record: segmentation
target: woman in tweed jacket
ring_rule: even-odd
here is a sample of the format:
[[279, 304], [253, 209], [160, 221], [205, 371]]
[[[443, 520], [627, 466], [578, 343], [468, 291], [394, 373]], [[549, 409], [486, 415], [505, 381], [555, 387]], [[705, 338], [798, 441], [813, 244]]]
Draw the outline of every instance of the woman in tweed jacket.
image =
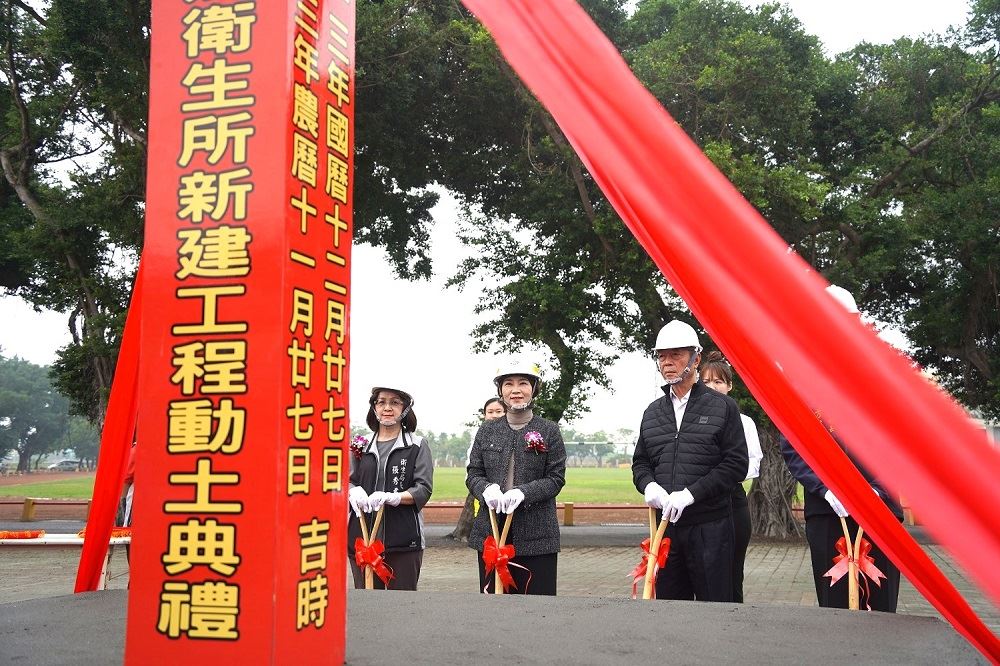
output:
[[480, 500], [482, 508], [476, 518], [469, 539], [470, 546], [478, 551], [480, 589], [485, 592], [493, 590], [493, 576], [486, 575], [483, 557], [484, 541], [491, 532], [488, 507], [502, 513], [514, 513], [507, 542], [515, 548], [514, 565], [509, 568], [517, 588], [506, 592], [545, 595], [556, 595], [557, 566], [560, 538], [555, 499], [565, 482], [565, 447], [557, 424], [533, 414], [532, 405], [541, 381], [537, 367], [513, 365], [493, 380], [507, 409], [506, 416], [483, 424], [478, 431], [470, 451], [466, 484], [472, 494]]

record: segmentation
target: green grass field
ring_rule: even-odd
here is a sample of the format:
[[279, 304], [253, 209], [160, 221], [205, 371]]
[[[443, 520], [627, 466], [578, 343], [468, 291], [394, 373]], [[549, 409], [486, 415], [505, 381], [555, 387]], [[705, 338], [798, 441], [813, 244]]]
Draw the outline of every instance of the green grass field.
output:
[[[579, 503], [616, 504], [643, 504], [643, 496], [633, 488], [631, 469], [613, 468], [571, 468], [566, 471], [566, 484], [558, 497], [559, 501], [569, 501]], [[81, 475], [80, 478], [18, 485], [0, 486], [0, 496], [19, 496], [67, 499], [88, 499], [93, 495], [94, 475]], [[433, 502], [453, 501], [464, 501], [467, 494], [465, 483], [465, 468], [436, 468], [434, 479]]]
[[0, 486], [0, 497], [20, 496], [40, 498], [67, 499], [88, 499], [92, 496], [94, 484], [94, 475], [81, 475], [80, 478], [68, 479], [56, 481], [27, 483], [22, 485], [12, 485]]

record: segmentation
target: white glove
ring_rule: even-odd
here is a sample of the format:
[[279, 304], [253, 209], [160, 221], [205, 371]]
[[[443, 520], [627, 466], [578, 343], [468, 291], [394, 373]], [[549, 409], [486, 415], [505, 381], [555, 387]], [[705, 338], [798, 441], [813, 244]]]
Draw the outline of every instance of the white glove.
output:
[[388, 492], [376, 491], [369, 496], [369, 511], [377, 511], [385, 504], [392, 506], [398, 506], [401, 499], [400, 493], [396, 492]]
[[369, 496], [365, 490], [360, 486], [352, 486], [349, 491], [348, 499], [351, 507], [358, 517], [363, 513], [369, 512]]
[[670, 494], [669, 502], [671, 507], [669, 521], [675, 524], [680, 518], [685, 508], [694, 503], [694, 497], [686, 487], [685, 489]]
[[849, 515], [846, 509], [834, 494], [828, 489], [824, 495], [824, 498], [829, 504], [837, 515], [842, 518], [846, 518]]
[[500, 510], [502, 513], [511, 514], [525, 499], [524, 493], [520, 490], [515, 488], [503, 494], [500, 504]]
[[650, 482], [646, 487], [644, 492], [646, 505], [656, 509], [666, 510], [668, 502], [669, 494], [657, 482]]
[[504, 495], [497, 484], [490, 484], [483, 492], [484, 501], [488, 508], [497, 511], [501, 505]]

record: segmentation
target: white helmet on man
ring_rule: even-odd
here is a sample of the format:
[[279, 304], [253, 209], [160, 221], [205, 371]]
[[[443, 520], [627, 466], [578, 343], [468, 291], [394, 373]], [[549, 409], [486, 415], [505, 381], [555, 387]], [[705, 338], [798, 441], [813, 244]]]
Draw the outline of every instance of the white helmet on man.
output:
[[699, 342], [697, 334], [693, 327], [682, 321], [676, 319], [669, 322], [661, 328], [657, 336], [654, 349], [656, 350], [686, 348], [693, 348], [696, 354], [702, 352], [702, 347]]
[[861, 314], [853, 296], [849, 291], [839, 286], [831, 284], [826, 287], [826, 292], [830, 295], [847, 310], [848, 313], [855, 314]]

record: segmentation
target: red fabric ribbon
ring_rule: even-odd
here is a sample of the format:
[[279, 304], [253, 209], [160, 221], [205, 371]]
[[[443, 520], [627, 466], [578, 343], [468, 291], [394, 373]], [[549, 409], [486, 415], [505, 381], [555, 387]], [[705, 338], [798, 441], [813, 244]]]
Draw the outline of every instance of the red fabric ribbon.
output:
[[394, 578], [394, 574], [392, 570], [385, 561], [381, 554], [384, 552], [384, 544], [378, 539], [373, 540], [371, 544], [366, 545], [362, 537], [357, 537], [355, 541], [355, 563], [364, 571], [366, 567], [371, 567], [387, 589], [390, 581]]
[[[880, 587], [881, 579], [886, 577], [875, 564], [874, 560], [869, 554], [873, 546], [869, 540], [862, 538], [859, 548], [859, 556], [857, 560], [859, 585], [863, 587], [866, 610], [871, 610], [870, 603], [871, 594], [868, 581], [870, 580]], [[835, 546], [838, 553], [833, 559], [834, 565], [823, 576], [831, 578], [830, 587], [836, 584], [849, 570], [850, 562], [855, 561], [848, 551], [848, 547], [845, 537], [840, 537]]]
[[[644, 553], [640, 562], [628, 575], [632, 577], [632, 599], [637, 599], [637, 589], [638, 581], [645, 577], [648, 565], [651, 542], [650, 538], [645, 538], [640, 545]], [[652, 574], [654, 583], [659, 570], [664, 568], [669, 552], [670, 540], [668, 537], [664, 537], [661, 542], [657, 557], [656, 565]]]
[[831, 578], [830, 585], [831, 587], [839, 581], [849, 570], [849, 565], [853, 559], [848, 551], [848, 546], [845, 537], [840, 537], [836, 543], [835, 547], [838, 553], [833, 559], [834, 565], [823, 576]]
[[30, 539], [39, 538], [45, 535], [45, 530], [28, 530], [8, 531], [0, 530], [0, 539]]
[[[820, 408], [854, 455], [895, 492], [905, 495], [933, 535], [950, 551], [995, 602], [1000, 603], [1000, 539], [993, 508], [1000, 503], [1000, 456], [963, 411], [823, 292], [826, 283], [772, 229], [637, 80], [615, 48], [574, 0], [461, 0], [490, 31], [505, 58], [556, 121], [613, 207], [730, 361], [777, 426], [919, 591], [967, 638], [993, 660], [1000, 661], [1000, 640], [986, 627], [954, 587], [890, 513], [812, 413]], [[852, 367], [864, 357], [867, 382], [892, 388], [872, 394], [856, 391], [856, 378], [842, 369]], [[948, 456], [940, 456], [941, 441], [949, 442]]]
[[525, 593], [531, 581], [531, 573], [529, 569], [512, 561], [515, 556], [515, 547], [509, 543], [500, 548], [491, 534], [486, 539], [484, 543], [483, 557], [487, 579], [495, 568], [499, 575], [502, 588], [504, 592], [510, 589], [516, 590], [517, 586], [509, 570], [511, 566], [521, 569], [528, 572], [528, 579], [525, 586]]

